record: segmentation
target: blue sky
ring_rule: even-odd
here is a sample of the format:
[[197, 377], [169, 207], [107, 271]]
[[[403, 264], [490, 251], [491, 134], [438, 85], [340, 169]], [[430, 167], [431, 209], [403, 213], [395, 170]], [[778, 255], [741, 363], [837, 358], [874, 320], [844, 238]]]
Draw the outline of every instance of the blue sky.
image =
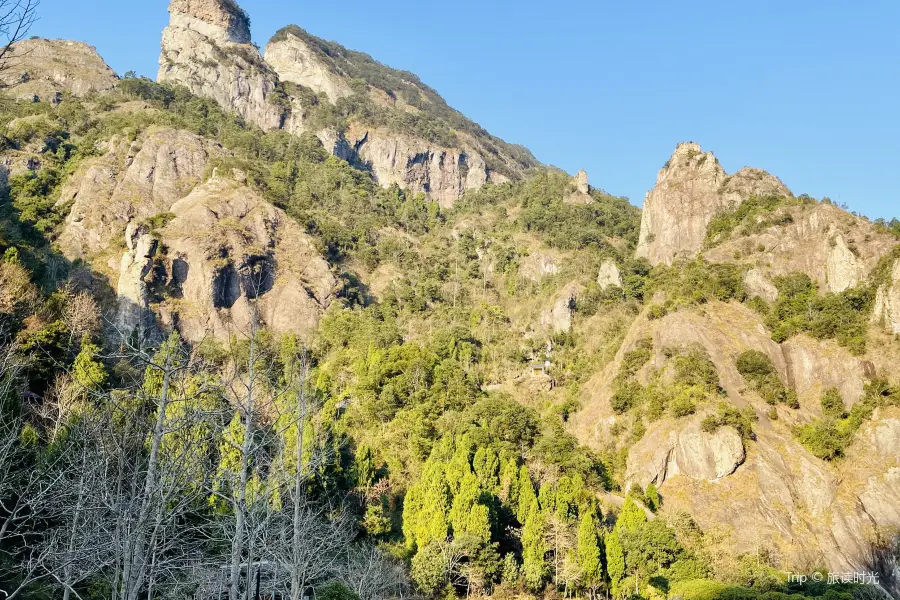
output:
[[[640, 203], [678, 141], [693, 140], [715, 153], [729, 173], [749, 164], [777, 174], [794, 192], [829, 197], [873, 218], [900, 216], [900, 115], [900, 3], [895, 0], [813, 1], [732, 0], [726, 3], [586, 0], [458, 0], [452, 3], [242, 0], [252, 18], [254, 40], [262, 46], [279, 27], [294, 22], [314, 34], [366, 52], [388, 65], [414, 72], [446, 98], [449, 103], [501, 138], [528, 146], [541, 161], [571, 171], [587, 168], [592, 184]], [[160, 34], [168, 19], [166, 0], [43, 0], [35, 35], [82, 40], [95, 45], [113, 69], [155, 76]]]

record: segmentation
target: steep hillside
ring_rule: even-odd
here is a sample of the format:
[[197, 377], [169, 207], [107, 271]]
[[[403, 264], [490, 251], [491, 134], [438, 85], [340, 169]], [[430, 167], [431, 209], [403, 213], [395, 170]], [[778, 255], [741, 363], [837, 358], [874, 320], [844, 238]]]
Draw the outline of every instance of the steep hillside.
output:
[[[262, 57], [250, 38], [249, 17], [232, 0], [172, 0], [159, 80], [114, 76], [89, 46], [53, 59], [38, 51], [20, 70], [55, 86], [39, 94], [21, 77], [0, 109], [5, 128], [0, 152], [0, 498], [0, 590], [19, 597], [170, 598], [317, 597], [332, 600], [498, 597], [865, 600], [900, 594], [900, 341], [900, 226], [854, 216], [826, 200], [794, 195], [775, 177], [748, 167], [730, 176], [695, 143], [680, 144], [657, 178], [643, 211], [588, 184], [588, 176], [539, 167], [528, 152], [498, 140], [455, 111], [417, 78], [290, 26], [275, 35]], [[815, 581], [816, 570], [878, 574], [879, 586]], [[37, 47], [64, 54], [68, 43], [32, 41]]]

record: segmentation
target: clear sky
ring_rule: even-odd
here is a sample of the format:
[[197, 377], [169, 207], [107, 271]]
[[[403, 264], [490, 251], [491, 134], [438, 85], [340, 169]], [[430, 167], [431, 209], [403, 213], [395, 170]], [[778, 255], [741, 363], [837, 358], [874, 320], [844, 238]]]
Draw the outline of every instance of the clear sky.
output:
[[[678, 141], [693, 140], [715, 153], [729, 173], [749, 164], [777, 174], [794, 192], [829, 197], [873, 218], [900, 216], [900, 33], [900, 3], [896, 0], [731, 0], [717, 3], [644, 0], [457, 0], [453, 2], [377, 2], [357, 0], [244, 0], [240, 3], [252, 17], [254, 40], [261, 45], [282, 25], [295, 23], [314, 34], [366, 52], [385, 64], [414, 72], [443, 95], [449, 103], [499, 137], [528, 146], [541, 161], [573, 172], [585, 167], [593, 185], [640, 203]], [[132, 70], [155, 78], [160, 34], [168, 19], [166, 0], [43, 0], [35, 35], [82, 40], [94, 45], [119, 74]]]

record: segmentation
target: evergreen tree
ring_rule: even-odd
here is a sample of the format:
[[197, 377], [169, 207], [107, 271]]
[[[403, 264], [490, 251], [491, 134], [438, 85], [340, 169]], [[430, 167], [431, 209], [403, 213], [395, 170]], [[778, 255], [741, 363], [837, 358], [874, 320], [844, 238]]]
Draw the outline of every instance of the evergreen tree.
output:
[[647, 522], [647, 516], [644, 508], [629, 496], [626, 500], [620, 513], [616, 521], [615, 530], [621, 533], [623, 530], [632, 531], [638, 529]]
[[659, 495], [657, 487], [653, 483], [649, 483], [646, 489], [645, 496], [648, 502], [648, 508], [655, 512], [657, 510], [658, 510], [661, 504], [661, 499]]
[[530, 509], [526, 518], [522, 534], [522, 556], [523, 560], [522, 571], [527, 587], [533, 591], [540, 591], [548, 573], [548, 566], [546, 558], [548, 550], [545, 539], [545, 531], [544, 520], [536, 500], [532, 500]]
[[421, 479], [408, 491], [404, 505], [403, 520], [403, 531], [409, 548], [423, 548], [433, 541], [442, 542], [447, 539], [449, 531], [448, 513], [450, 506], [450, 491], [445, 477], [443, 463], [429, 460]]
[[87, 335], [84, 335], [81, 344], [81, 349], [74, 362], [72, 374], [75, 381], [83, 388], [87, 390], [95, 390], [103, 387], [109, 377], [103, 364], [96, 358], [100, 351], [100, 347], [92, 343]]
[[620, 590], [620, 586], [625, 574], [626, 565], [624, 552], [621, 544], [618, 532], [615, 529], [606, 536], [605, 543], [607, 572], [610, 580], [610, 585], [614, 595], [618, 595]]
[[603, 568], [601, 556], [601, 543], [596, 521], [592, 511], [586, 510], [582, 516], [579, 524], [577, 542], [577, 563], [579, 571], [581, 585], [590, 592], [592, 599], [603, 580]]
[[533, 504], [537, 505], [537, 496], [527, 466], [523, 465], [519, 468], [518, 489], [518, 501], [516, 507], [516, 517], [520, 524], [524, 524], [529, 516], [529, 512]]

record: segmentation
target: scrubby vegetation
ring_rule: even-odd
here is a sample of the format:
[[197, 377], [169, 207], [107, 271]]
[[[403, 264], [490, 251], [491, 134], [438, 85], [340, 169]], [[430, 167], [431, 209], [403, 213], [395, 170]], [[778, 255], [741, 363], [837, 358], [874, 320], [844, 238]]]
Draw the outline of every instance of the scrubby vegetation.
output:
[[762, 352], [755, 350], [748, 350], [739, 355], [736, 361], [736, 367], [752, 389], [758, 393], [768, 404], [773, 405], [783, 404], [793, 408], [799, 408], [799, 403], [795, 392], [786, 388], [770, 358]]
[[843, 457], [855, 434], [870, 417], [877, 407], [900, 406], [900, 390], [883, 380], [876, 380], [867, 384], [863, 398], [854, 404], [848, 413], [842, 397], [836, 388], [824, 391], [821, 400], [822, 417], [795, 429], [795, 435], [802, 444], [817, 457], [825, 460], [832, 461]]
[[752, 196], [733, 209], [722, 212], [713, 217], [707, 228], [706, 247], [712, 247], [729, 239], [735, 235], [745, 236], [760, 233], [770, 227], [792, 223], [793, 219], [788, 209], [793, 206], [814, 204], [815, 200], [805, 195], [797, 197], [786, 197], [770, 196], [762, 197]]
[[775, 278], [775, 284], [779, 291], [779, 296], [766, 317], [766, 324], [773, 332], [772, 336], [775, 341], [782, 342], [794, 335], [802, 332], [819, 339], [834, 339], [852, 353], [858, 355], [865, 353], [867, 325], [873, 298], [873, 292], [867, 288], [852, 288], [838, 294], [829, 293], [820, 295], [815, 284], [805, 273]]

